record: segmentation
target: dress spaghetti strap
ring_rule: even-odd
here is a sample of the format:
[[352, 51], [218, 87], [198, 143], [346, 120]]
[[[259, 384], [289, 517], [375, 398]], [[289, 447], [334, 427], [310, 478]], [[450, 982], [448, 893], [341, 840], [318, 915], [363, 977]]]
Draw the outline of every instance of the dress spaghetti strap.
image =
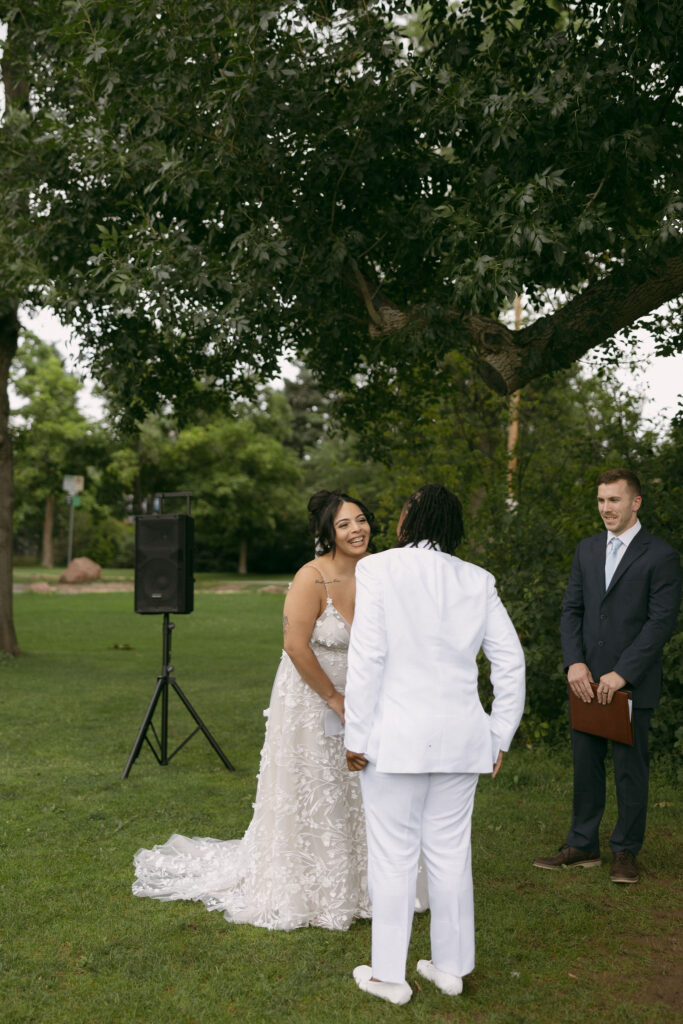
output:
[[325, 591], [328, 605], [331, 602], [331, 598], [329, 592], [327, 583], [321, 571], [314, 563], [311, 562], [306, 564], [306, 565], [311, 567], [319, 576], [325, 588]]

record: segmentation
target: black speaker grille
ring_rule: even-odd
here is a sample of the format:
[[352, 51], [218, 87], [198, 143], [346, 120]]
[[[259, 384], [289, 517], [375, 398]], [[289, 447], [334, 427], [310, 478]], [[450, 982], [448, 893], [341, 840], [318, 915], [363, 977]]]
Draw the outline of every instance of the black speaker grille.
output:
[[161, 551], [165, 553], [178, 550], [181, 546], [180, 532], [179, 528], [184, 524], [178, 522], [178, 516], [171, 520], [160, 517], [149, 518], [139, 517], [137, 521], [137, 542], [140, 549], [145, 552]]
[[137, 517], [136, 522], [135, 572], [135, 611], [144, 614], [169, 612], [179, 614], [190, 613], [193, 609], [193, 519], [186, 515], [152, 515]]
[[145, 562], [145, 569], [142, 579], [142, 586], [144, 594], [151, 600], [163, 601], [167, 602], [174, 597], [177, 588], [178, 566], [167, 559], [156, 558]]

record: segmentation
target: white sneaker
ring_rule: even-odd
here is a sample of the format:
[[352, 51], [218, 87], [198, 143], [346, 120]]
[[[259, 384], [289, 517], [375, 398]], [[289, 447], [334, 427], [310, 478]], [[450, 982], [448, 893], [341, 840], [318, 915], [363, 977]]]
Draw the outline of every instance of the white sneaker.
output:
[[463, 987], [463, 979], [457, 976], [440, 970], [434, 966], [431, 960], [419, 960], [417, 963], [417, 971], [420, 975], [434, 983], [443, 993], [450, 995], [457, 995], [461, 994]]
[[405, 1004], [412, 998], [412, 990], [406, 982], [400, 983], [392, 983], [372, 980], [372, 968], [367, 965], [359, 965], [352, 972], [357, 985], [361, 990], [394, 1004], [401, 1005]]

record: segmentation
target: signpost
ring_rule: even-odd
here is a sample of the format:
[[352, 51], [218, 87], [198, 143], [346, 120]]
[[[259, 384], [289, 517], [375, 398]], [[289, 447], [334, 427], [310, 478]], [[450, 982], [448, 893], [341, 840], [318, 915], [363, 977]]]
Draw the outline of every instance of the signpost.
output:
[[74, 524], [74, 509], [80, 506], [80, 494], [84, 489], [84, 485], [85, 481], [83, 476], [73, 475], [67, 475], [63, 477], [62, 488], [66, 493], [66, 499], [69, 506], [69, 524], [67, 558], [67, 567], [72, 559]]

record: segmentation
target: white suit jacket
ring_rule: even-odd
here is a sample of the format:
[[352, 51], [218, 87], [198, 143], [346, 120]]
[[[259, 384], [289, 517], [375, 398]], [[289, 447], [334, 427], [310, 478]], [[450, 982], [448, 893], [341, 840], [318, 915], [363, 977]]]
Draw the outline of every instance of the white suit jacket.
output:
[[[379, 771], [393, 773], [451, 772], [490, 773], [499, 751], [508, 749], [523, 714], [525, 697], [525, 666], [522, 648], [512, 623], [496, 591], [494, 577], [482, 568], [429, 547], [424, 540], [418, 546], [397, 548], [364, 558], [356, 567], [357, 596], [350, 642], [345, 702], [345, 745], [348, 750], [365, 754]], [[479, 701], [477, 655], [481, 648], [490, 662], [494, 699], [490, 718]]]

